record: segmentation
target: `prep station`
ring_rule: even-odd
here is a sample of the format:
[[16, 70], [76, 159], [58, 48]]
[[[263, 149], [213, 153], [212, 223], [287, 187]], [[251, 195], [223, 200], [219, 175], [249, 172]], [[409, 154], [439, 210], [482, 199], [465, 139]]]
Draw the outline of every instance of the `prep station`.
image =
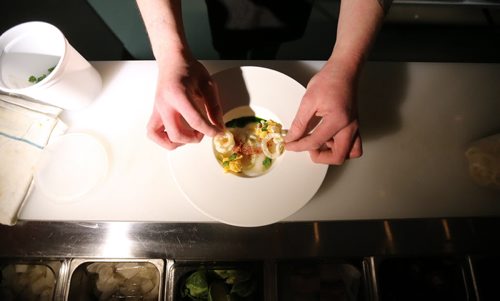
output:
[[[416, 62], [367, 62], [357, 91], [364, 155], [341, 166], [330, 166], [318, 191], [304, 207], [282, 220], [256, 227], [240, 227], [224, 223], [195, 208], [178, 186], [169, 164], [169, 153], [146, 138], [146, 128], [154, 98], [157, 68], [153, 60], [91, 61], [102, 78], [102, 92], [88, 107], [75, 111], [65, 111], [58, 117], [68, 126], [67, 133], [85, 133], [97, 138], [105, 147], [108, 157], [108, 169], [105, 177], [90, 193], [69, 202], [53, 200], [34, 185], [18, 214], [17, 223], [12, 226], [0, 225], [0, 300], [187, 300], [200, 290], [217, 301], [221, 290], [238, 300], [497, 300], [500, 295], [497, 285], [500, 254], [500, 189], [479, 185], [471, 175], [466, 152], [476, 141], [500, 133], [500, 66], [496, 63]], [[305, 85], [325, 62], [320, 60], [229, 61], [202, 60], [211, 73], [242, 66], [258, 66], [278, 71]], [[185, 163], [196, 178], [197, 161]], [[207, 283], [199, 286], [198, 277]]]
[[[211, 219], [191, 205], [176, 185], [168, 165], [168, 153], [146, 138], [145, 128], [154, 94], [156, 66], [154, 61], [92, 62], [103, 78], [102, 94], [86, 109], [62, 114], [61, 119], [69, 126], [68, 133], [91, 133], [105, 142], [111, 163], [106, 179], [91, 193], [71, 202], [53, 201], [35, 187], [20, 212], [17, 225], [0, 227], [0, 255], [8, 262], [34, 262], [50, 267], [55, 274], [55, 300], [67, 300], [71, 282], [76, 286], [88, 283], [87, 265], [97, 262], [115, 264], [131, 261], [158, 269], [161, 291], [159, 298], [175, 299], [179, 271], [191, 272], [199, 268], [244, 267], [256, 271], [265, 300], [288, 300], [278, 294], [289, 281], [317, 281], [318, 292], [324, 288], [317, 272], [326, 266], [338, 272], [333, 277], [342, 283], [344, 275], [336, 270], [347, 265], [357, 271], [358, 298], [373, 300], [406, 296], [412, 290], [436, 294], [456, 300], [469, 300], [478, 297], [480, 292], [473, 264], [477, 261], [483, 274], [491, 272], [500, 246], [497, 232], [500, 222], [496, 217], [500, 212], [500, 192], [495, 188], [478, 186], [470, 176], [465, 151], [473, 141], [491, 134], [499, 127], [500, 68], [493, 64], [408, 63], [368, 63], [359, 86], [360, 115], [364, 139], [364, 156], [341, 167], [330, 166], [318, 193], [301, 209], [281, 222], [259, 227], [235, 227]], [[243, 65], [261, 66], [282, 72], [304, 84], [324, 62], [318, 61], [203, 61], [211, 73]], [[188, 162], [186, 168], [196, 168], [196, 162]], [[400, 283], [403, 274], [412, 281]], [[492, 289], [485, 280], [486, 291]]]

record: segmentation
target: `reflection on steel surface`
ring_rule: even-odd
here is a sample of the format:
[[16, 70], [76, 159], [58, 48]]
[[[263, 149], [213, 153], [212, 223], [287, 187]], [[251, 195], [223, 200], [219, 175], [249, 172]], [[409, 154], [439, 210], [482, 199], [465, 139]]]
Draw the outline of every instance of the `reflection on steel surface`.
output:
[[[165, 280], [161, 294], [164, 300], [172, 300], [167, 293], [173, 290], [169, 275], [176, 262], [191, 262], [195, 264], [215, 262], [255, 262], [263, 267], [264, 300], [279, 300], [278, 268], [281, 262], [296, 262], [344, 259], [348, 258], [361, 262], [368, 300], [381, 300], [381, 286], [393, 290], [399, 287], [386, 281], [398, 281], [391, 273], [385, 274], [385, 282], [381, 284], [380, 267], [383, 262], [398, 258], [405, 262], [418, 264], [435, 269], [440, 267], [439, 259], [452, 260], [462, 267], [464, 281], [463, 294], [477, 300], [481, 296], [494, 296], [495, 301], [500, 295], [495, 285], [493, 291], [485, 280], [489, 274], [484, 271], [500, 258], [500, 218], [477, 218], [459, 219], [447, 218], [441, 219], [371, 221], [280, 223], [264, 227], [252, 228], [239, 228], [217, 223], [196, 224], [190, 223], [163, 224], [157, 223], [76, 223], [54, 222], [22, 222], [13, 227], [0, 226], [0, 262], [26, 262], [33, 261], [41, 263], [49, 261], [61, 262], [54, 301], [67, 301], [70, 277], [78, 263], [89, 262], [121, 261], [125, 262], [158, 260], [166, 264], [158, 269]], [[498, 262], [492, 272], [497, 272]]]
[[103, 257], [113, 257], [126, 258], [131, 257], [131, 253], [132, 243], [129, 238], [129, 234], [130, 224], [121, 222], [117, 223], [110, 224], [106, 231], [105, 238], [100, 250], [100, 255]]
[[54, 222], [20, 222], [15, 226], [0, 226], [0, 257], [37, 257], [60, 258], [79, 257], [102, 258], [155, 258], [227, 260], [293, 258], [303, 258], [323, 256], [363, 256], [419, 254], [482, 253], [487, 254], [500, 253], [500, 218], [447, 218], [445, 227], [441, 219], [370, 221], [306, 222], [279, 223], [263, 227], [251, 228], [240, 228], [218, 223], [116, 223], [112, 222], [86, 223]]

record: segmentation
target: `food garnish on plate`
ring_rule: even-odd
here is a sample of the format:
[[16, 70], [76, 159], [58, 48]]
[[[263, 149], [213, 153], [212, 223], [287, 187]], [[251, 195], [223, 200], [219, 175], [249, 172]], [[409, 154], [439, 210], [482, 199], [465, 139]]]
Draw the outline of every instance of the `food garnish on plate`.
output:
[[246, 116], [234, 119], [226, 123], [226, 130], [213, 138], [213, 147], [216, 158], [225, 172], [241, 176], [252, 177], [260, 176], [268, 171], [271, 167], [276, 159], [280, 157], [284, 151], [284, 141], [282, 133], [283, 129], [281, 124], [270, 119], [265, 119], [254, 116]]

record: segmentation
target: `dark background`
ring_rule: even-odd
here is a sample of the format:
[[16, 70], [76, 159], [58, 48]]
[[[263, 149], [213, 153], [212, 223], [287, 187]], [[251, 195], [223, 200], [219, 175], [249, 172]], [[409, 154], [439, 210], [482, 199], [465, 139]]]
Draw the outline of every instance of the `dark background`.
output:
[[[500, 62], [500, 2], [495, 0], [490, 2], [460, 1], [395, 1], [389, 11], [383, 26], [370, 55], [370, 60], [379, 61], [431, 61], [454, 62]], [[0, 5], [0, 32], [25, 21], [38, 20], [49, 22], [60, 28], [74, 47], [89, 60], [153, 59], [147, 37], [134, 0], [49, 0], [45, 1], [23, 0], [15, 1], [3, 1]], [[299, 40], [286, 43], [282, 45], [275, 59], [295, 59], [324, 60], [328, 58], [334, 41], [339, 2], [332, 0], [316, 0], [304, 36]], [[204, 0], [183, 0], [183, 14], [189, 43], [198, 59], [219, 59], [211, 44], [211, 38]]]

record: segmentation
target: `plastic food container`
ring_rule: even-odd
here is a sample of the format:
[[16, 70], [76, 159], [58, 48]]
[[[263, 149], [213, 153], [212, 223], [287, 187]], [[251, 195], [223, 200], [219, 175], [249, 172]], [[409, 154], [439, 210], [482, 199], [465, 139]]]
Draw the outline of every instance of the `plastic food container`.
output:
[[140, 260], [113, 260], [109, 259], [103, 260], [89, 260], [75, 259], [71, 261], [70, 272], [69, 285], [67, 289], [66, 300], [75, 301], [88, 301], [101, 300], [120, 301], [124, 300], [129, 301], [135, 300], [148, 301], [153, 301], [162, 300], [162, 293], [164, 280], [163, 275], [164, 265], [164, 261], [160, 259]]
[[51, 24], [43, 22], [34, 21], [20, 24], [4, 32], [0, 37], [0, 89], [5, 93], [23, 95], [64, 109], [73, 110], [80, 109], [90, 104], [100, 93], [102, 86], [101, 77], [91, 64], [74, 49], [60, 30]]

